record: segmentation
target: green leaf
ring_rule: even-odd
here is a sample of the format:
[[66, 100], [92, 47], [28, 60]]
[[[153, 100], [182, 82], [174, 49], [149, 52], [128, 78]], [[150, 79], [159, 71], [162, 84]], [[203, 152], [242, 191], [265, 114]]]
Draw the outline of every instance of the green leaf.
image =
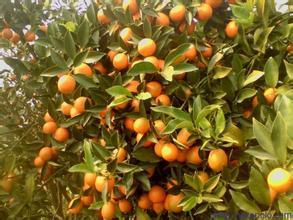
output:
[[209, 180], [205, 183], [204, 187], [204, 191], [208, 192], [212, 192], [213, 189], [218, 185], [220, 178], [221, 174], [217, 174], [219, 175], [216, 175], [208, 179]]
[[94, 32], [92, 36], [92, 38], [96, 45], [100, 45], [99, 44], [100, 37], [99, 30], [98, 30]]
[[242, 130], [232, 123], [229, 123], [229, 124], [226, 129], [226, 130], [223, 135], [223, 139], [227, 139], [225, 141], [234, 143], [236, 146], [243, 147], [245, 142], [244, 141], [244, 136]]
[[293, 64], [288, 62], [285, 60], [284, 59], [284, 63], [286, 68], [287, 74], [290, 80], [291, 79], [292, 81], [293, 77]]
[[160, 158], [156, 156], [152, 148], [146, 148], [142, 147], [137, 149], [132, 153], [133, 157], [137, 159], [138, 160], [145, 162], [149, 162], [153, 163], [161, 161], [160, 160]]
[[74, 59], [76, 52], [75, 43], [72, 36], [70, 32], [67, 32], [65, 36], [64, 42], [65, 44], [65, 50], [68, 56], [72, 58], [73, 59]]
[[102, 201], [96, 201], [92, 203], [89, 208], [91, 210], [97, 210], [101, 209], [104, 204], [104, 202]]
[[83, 51], [77, 54], [74, 58], [73, 65], [76, 67], [82, 64], [87, 57], [89, 52], [90, 51], [87, 50]]
[[183, 44], [182, 44], [176, 48], [176, 49], [168, 54], [165, 59], [165, 68], [169, 66], [177, 59], [181, 56], [187, 51], [191, 44], [187, 43]]
[[219, 66], [215, 66], [214, 71], [215, 75], [214, 73], [213, 79], [219, 79], [223, 78], [227, 76], [232, 72], [232, 68], [230, 67]]
[[125, 95], [126, 96], [130, 96], [130, 97], [132, 96], [131, 92], [130, 92], [125, 88], [121, 86], [117, 85], [115, 86], [113, 86], [107, 89], [106, 88], [106, 92], [112, 96], [116, 97], [117, 96]]
[[192, 115], [194, 121], [195, 121], [197, 117], [199, 112], [200, 112], [202, 108], [202, 104], [200, 95], [198, 95], [194, 100], [193, 104]]
[[55, 51], [51, 50], [51, 56], [53, 63], [57, 65], [58, 67], [63, 68], [67, 68], [67, 64], [61, 55], [57, 54]]
[[212, 112], [220, 108], [220, 106], [218, 105], [213, 104], [211, 105], [206, 106], [202, 109], [201, 109], [197, 116], [196, 120], [196, 124], [200, 123], [200, 121]]
[[208, 67], [208, 71], [206, 72], [210, 73], [213, 68], [214, 68], [215, 64], [223, 58], [224, 54], [221, 52], [217, 52], [219, 53], [214, 54], [210, 61], [209, 60]]
[[287, 154], [287, 139], [288, 141], [287, 128], [286, 123], [283, 117], [279, 111], [273, 123], [272, 129], [271, 138], [273, 145], [275, 153], [277, 157], [280, 162], [284, 163], [286, 162]]
[[174, 67], [172, 66], [167, 66], [169, 67], [165, 67], [161, 73], [161, 76], [166, 80], [171, 82], [173, 79], [173, 75], [175, 74]]
[[245, 100], [254, 96], [256, 96], [254, 95], [258, 92], [254, 89], [250, 88], [244, 88], [240, 90], [239, 93], [237, 100], [237, 103], [241, 103]]
[[274, 58], [270, 57], [267, 61], [264, 67], [265, 77], [266, 85], [270, 87], [276, 87], [277, 83], [278, 83], [279, 73], [279, 67], [277, 63]]
[[222, 202], [223, 200], [216, 195], [210, 194], [205, 193], [205, 194], [202, 195], [202, 200], [207, 202], [210, 203]]
[[293, 207], [292, 198], [284, 196], [283, 196], [279, 198], [278, 201], [278, 205], [281, 213], [290, 213], [292, 214]]
[[87, 140], [85, 138], [83, 148], [85, 157], [84, 158], [85, 162], [87, 165], [87, 166], [91, 171], [92, 172], [96, 171], [95, 170], [94, 164], [94, 160], [91, 152], [91, 143]]
[[97, 20], [95, 8], [94, 4], [90, 4], [90, 5], [87, 10], [86, 14], [89, 21], [93, 24], [95, 24]]
[[149, 191], [151, 187], [151, 184], [149, 179], [146, 173], [144, 172], [140, 173], [136, 173], [135, 175], [135, 178], [141, 182], [142, 183], [142, 187], [145, 191]]
[[105, 54], [101, 52], [97, 51], [89, 51], [87, 56], [85, 60], [85, 63], [95, 63], [99, 61]]
[[193, 175], [193, 176], [186, 174], [184, 174], [184, 182], [196, 191], [199, 192], [201, 190], [202, 186], [202, 184], [200, 180], [197, 175]]
[[217, 114], [215, 122], [216, 122], [216, 126], [215, 131], [216, 136], [217, 136], [223, 132], [225, 128], [225, 118], [224, 113], [222, 109], [219, 109]]
[[131, 100], [132, 99], [125, 96], [123, 96], [121, 97], [116, 98], [107, 106], [110, 108], [121, 104]]
[[150, 62], [142, 61], [137, 63], [132, 67], [130, 69], [127, 73], [128, 75], [135, 76], [142, 74], [151, 73], [157, 72], [157, 68], [151, 63]]
[[231, 190], [229, 190], [230, 193], [235, 204], [242, 210], [248, 213], [257, 213], [261, 212], [260, 208], [257, 205], [253, 200], [250, 200], [243, 194], [242, 193]]
[[254, 135], [256, 138], [259, 144], [262, 148], [273, 156], [275, 156], [275, 154], [272, 141], [271, 138], [271, 133], [264, 125], [259, 122], [254, 118], [253, 121], [253, 131]]
[[151, 107], [152, 111], [163, 113], [168, 115], [174, 118], [190, 121], [191, 120], [190, 115], [186, 112], [178, 108], [165, 106], [160, 106], [156, 107]]
[[191, 121], [184, 121], [180, 119], [172, 119], [174, 120], [170, 120], [163, 131], [163, 134], [169, 134], [173, 133], [176, 129], [183, 128], [188, 128], [192, 130], [193, 129], [194, 129], [193, 125]]
[[75, 32], [77, 24], [71, 21], [69, 21], [64, 24], [59, 24], [65, 27], [69, 32]]
[[262, 174], [257, 170], [253, 167], [252, 166], [251, 170], [248, 184], [250, 193], [257, 202], [264, 205], [269, 205], [270, 203], [270, 199], [269, 190], [266, 182]]
[[274, 25], [273, 27], [265, 28], [261, 27], [255, 30], [254, 35], [254, 39], [253, 48], [258, 51], [262, 53], [265, 53], [266, 48], [267, 44], [268, 38], [270, 34], [274, 28]]
[[78, 83], [83, 87], [86, 89], [93, 88], [97, 88], [98, 86], [93, 80], [93, 79], [88, 77], [88, 76], [83, 75], [85, 74], [74, 74], [73, 76]]
[[81, 47], [84, 48], [87, 44], [89, 40], [89, 36], [90, 32], [89, 24], [87, 20], [88, 19], [84, 19], [80, 26], [78, 30], [77, 37], [78, 35], [78, 41]]
[[123, 163], [119, 163], [117, 166], [117, 170], [122, 173], [126, 173], [135, 172], [133, 171], [138, 172], [142, 171], [144, 170], [139, 167], [139, 166], [131, 164]]
[[141, 209], [140, 208], [136, 208], [136, 216], [137, 220], [151, 220], [151, 219], [148, 214]]
[[96, 142], [92, 142], [92, 144], [94, 155], [96, 155], [100, 160], [105, 161], [109, 158], [111, 157], [111, 155], [110, 151], [109, 151], [104, 147], [100, 145], [95, 143]]
[[185, 63], [180, 63], [174, 66], [174, 74], [172, 75], [177, 75], [179, 74], [195, 71], [199, 69], [193, 64]]
[[27, 203], [31, 203], [33, 198], [33, 193], [35, 189], [35, 182], [34, 175], [32, 174], [27, 174], [29, 175], [26, 175], [25, 186], [26, 196], [26, 200], [29, 202]]
[[183, 211], [186, 212], [192, 210], [196, 205], [198, 201], [197, 197], [195, 196], [189, 196], [191, 197], [187, 197], [182, 200], [179, 205], [182, 206], [183, 206]]
[[152, 28], [151, 23], [150, 23], [148, 18], [146, 17], [148, 16], [145, 16], [143, 24], [143, 32], [145, 37], [150, 38], [152, 37]]
[[136, 99], [141, 100], [146, 100], [151, 98], [152, 97], [150, 93], [148, 92], [142, 92], [135, 96]]
[[274, 156], [270, 154], [269, 153], [258, 146], [254, 147], [249, 147], [249, 149], [245, 150], [245, 152], [256, 158], [260, 159], [261, 160], [275, 160], [275, 156]]
[[88, 168], [87, 164], [83, 163], [81, 163], [79, 164], [74, 165], [67, 171], [72, 172], [81, 172], [83, 173], [92, 172], [90, 168]]
[[253, 70], [251, 74], [249, 74], [243, 84], [243, 86], [247, 86], [247, 85], [256, 81], [264, 75], [264, 72], [256, 70]]
[[208, 209], [209, 205], [208, 203], [204, 203], [200, 204], [198, 208], [197, 207], [196, 211], [194, 215], [198, 215], [202, 213], [203, 213]]

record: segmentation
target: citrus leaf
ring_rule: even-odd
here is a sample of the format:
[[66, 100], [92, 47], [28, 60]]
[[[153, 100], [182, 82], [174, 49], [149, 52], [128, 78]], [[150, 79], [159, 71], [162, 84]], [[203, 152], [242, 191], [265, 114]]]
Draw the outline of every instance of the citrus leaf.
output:
[[264, 75], [264, 72], [256, 70], [253, 70], [251, 74], [249, 74], [245, 81], [244, 80], [243, 86], [245, 86], [256, 81]]
[[151, 63], [149, 62], [144, 61], [136, 63], [133, 67], [131, 67], [127, 73], [128, 75], [135, 76], [142, 74], [151, 73], [157, 72], [157, 68]]
[[270, 87], [276, 87], [277, 83], [278, 83], [279, 73], [279, 67], [277, 63], [274, 58], [270, 57], [265, 64], [264, 68], [265, 76], [266, 85]]
[[70, 32], [67, 32], [65, 36], [65, 41], [64, 39], [65, 46], [65, 50], [67, 55], [73, 59], [74, 59], [76, 52], [75, 43], [72, 36]]
[[257, 213], [261, 212], [260, 208], [257, 205], [253, 200], [250, 200], [243, 194], [242, 193], [231, 190], [229, 190], [230, 193], [235, 204], [242, 210], [248, 213]]
[[159, 106], [157, 107], [151, 107], [152, 111], [163, 113], [168, 115], [174, 118], [176, 118], [178, 119], [190, 121], [191, 119], [189, 114], [178, 108], [165, 106]]
[[190, 46], [192, 44], [186, 43], [185, 43], [179, 46], [173, 51], [168, 54], [165, 59], [165, 67], [166, 67], [170, 66], [173, 62], [185, 53]]

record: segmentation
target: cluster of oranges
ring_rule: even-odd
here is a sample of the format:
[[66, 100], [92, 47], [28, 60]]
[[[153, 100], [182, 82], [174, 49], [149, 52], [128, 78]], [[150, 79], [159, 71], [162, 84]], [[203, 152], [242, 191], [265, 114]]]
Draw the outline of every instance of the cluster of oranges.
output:
[[[0, 38], [2, 38], [8, 40], [12, 43], [16, 44], [21, 41], [19, 40], [21, 39], [19, 34], [13, 31], [11, 28], [7, 27], [3, 29], [2, 30], [0, 33]], [[31, 31], [27, 31], [24, 35], [24, 38], [26, 42], [31, 42], [35, 40], [36, 38], [36, 37], [35, 33]]]

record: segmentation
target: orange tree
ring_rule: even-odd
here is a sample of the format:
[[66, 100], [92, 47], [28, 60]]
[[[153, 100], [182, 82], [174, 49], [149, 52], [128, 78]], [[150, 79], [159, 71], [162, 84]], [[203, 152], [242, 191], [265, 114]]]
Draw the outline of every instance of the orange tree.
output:
[[57, 0], [53, 5], [50, 1], [38, 2], [1, 0], [1, 53], [4, 61], [11, 67], [13, 71], [3, 71], [4, 84], [1, 93], [1, 125], [0, 129], [1, 153], [1, 216], [13, 218], [39, 218], [43, 217], [63, 219], [69, 217], [87, 218], [188, 219], [205, 219], [222, 215], [248, 218], [250, 214], [272, 216], [281, 213], [292, 213], [292, 175], [293, 101], [292, 28], [290, 12], [278, 13], [273, 0], [224, 1], [220, 0], [191, 1], [119, 0], [93, 2], [85, 7], [74, 1], [64, 6]]

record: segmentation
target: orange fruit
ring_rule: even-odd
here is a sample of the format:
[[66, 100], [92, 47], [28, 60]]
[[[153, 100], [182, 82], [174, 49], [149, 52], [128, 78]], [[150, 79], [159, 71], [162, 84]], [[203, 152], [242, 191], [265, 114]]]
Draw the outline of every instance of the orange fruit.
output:
[[166, 94], [162, 94], [160, 95], [155, 99], [157, 100], [155, 100], [158, 105], [169, 106], [171, 105], [171, 101], [169, 97], [170, 96], [164, 95]]
[[58, 88], [59, 92], [63, 93], [64, 94], [69, 94], [73, 92], [76, 86], [76, 82], [74, 78], [70, 75], [64, 75], [60, 77], [58, 81]]
[[119, 52], [110, 50], [107, 55], [111, 62], [113, 62], [113, 60], [116, 54], [119, 54], [117, 53]]
[[162, 148], [165, 143], [165, 141], [161, 139], [162, 140], [157, 141], [159, 142], [155, 144], [154, 149], [156, 155], [160, 157], [162, 157]]
[[148, 82], [146, 85], [146, 92], [149, 92], [152, 96], [153, 97], [157, 97], [162, 93], [162, 89], [163, 89], [161, 84], [159, 82], [155, 81], [150, 81], [152, 82]]
[[122, 70], [128, 68], [128, 56], [126, 54], [122, 53], [118, 53], [117, 56], [116, 54], [113, 60], [113, 66], [118, 70]]
[[156, 51], [156, 46], [155, 42], [151, 39], [149, 38], [145, 38], [141, 40], [140, 40], [138, 44], [138, 53], [143, 56], [145, 57], [150, 56], [152, 56]]
[[206, 172], [202, 171], [199, 171], [197, 175], [198, 175], [198, 177], [203, 184], [204, 184], [208, 181], [209, 177], [209, 176]]
[[82, 97], [78, 97], [74, 102], [74, 108], [80, 113], [81, 113], [85, 112], [85, 108], [86, 102], [88, 98], [86, 97], [80, 96]]
[[236, 2], [236, 0], [228, 0], [228, 3], [231, 4], [235, 4]]
[[138, 11], [139, 10], [136, 0], [123, 0], [122, 5], [123, 9], [126, 10], [127, 10], [127, 7], [131, 13], [132, 14], [136, 14]]
[[230, 38], [235, 38], [238, 34], [238, 26], [235, 21], [230, 21], [226, 26], [225, 31], [226, 35]]
[[100, 73], [105, 74], [107, 73], [107, 70], [106, 69], [101, 62], [96, 62], [98, 63], [95, 63], [93, 67], [94, 69], [99, 71]]
[[126, 195], [126, 187], [123, 185], [122, 185], [118, 186], [118, 188], [119, 192], [123, 195]]
[[179, 22], [183, 20], [185, 16], [186, 10], [185, 6], [182, 4], [180, 4], [174, 7], [170, 10], [169, 15], [170, 19], [174, 22]]
[[147, 133], [150, 129], [150, 124], [148, 119], [142, 117], [137, 119], [136, 119], [133, 125], [133, 128], [136, 133], [140, 133], [143, 134]]
[[202, 160], [199, 155], [199, 147], [193, 147], [191, 148], [187, 151], [186, 157], [187, 161], [187, 162], [193, 164], [198, 165], [202, 163]]
[[39, 25], [39, 28], [42, 32], [47, 33], [47, 29], [49, 28], [45, 25]]
[[165, 124], [162, 120], [157, 120], [155, 121], [154, 122], [154, 127], [156, 131], [159, 135], [164, 131], [166, 125]]
[[2, 37], [8, 40], [12, 38], [13, 36], [13, 31], [9, 28], [4, 28], [1, 33], [2, 33]]
[[187, 60], [191, 61], [195, 60], [197, 54], [196, 49], [194, 44], [191, 44], [187, 50], [184, 54], [185, 59], [189, 59]]
[[107, 184], [107, 191], [110, 192], [113, 190], [115, 182], [115, 180], [113, 176], [111, 176], [107, 178], [103, 176], [98, 176], [96, 177], [95, 186], [97, 191], [102, 192], [102, 191], [106, 184]]
[[58, 155], [58, 148], [54, 146], [50, 149], [52, 149], [52, 158], [53, 160], [57, 159]]
[[0, 180], [0, 188], [1, 188], [8, 193], [10, 193], [12, 189], [13, 183], [13, 179], [15, 176], [15, 174], [13, 173], [6, 175]]
[[247, 119], [251, 117], [252, 113], [252, 110], [250, 109], [246, 109], [243, 113], [243, 117]]
[[191, 146], [193, 143], [193, 141], [190, 141], [188, 140], [191, 135], [191, 134], [186, 128], [182, 128], [178, 133], [176, 139], [178, 142], [187, 147]]
[[46, 122], [43, 126], [42, 130], [44, 134], [52, 134], [56, 131], [57, 127], [57, 124], [56, 123], [51, 121], [52, 122]]
[[136, 12], [135, 15], [134, 13], [132, 17], [134, 21], [137, 21], [141, 19], [141, 16], [139, 12]]
[[164, 202], [160, 202], [162, 203], [153, 203], [152, 208], [156, 214], [159, 214], [163, 212], [164, 210]]
[[123, 29], [122, 29], [119, 34], [119, 35], [123, 41], [124, 41], [127, 45], [129, 40], [130, 41], [133, 35], [133, 34], [132, 30], [128, 27], [127, 27]]
[[207, 4], [203, 3], [197, 8], [197, 19], [201, 21], [205, 21], [209, 20], [212, 16], [213, 14], [213, 10], [211, 6]]
[[164, 69], [165, 61], [160, 59], [159, 60], [159, 69], [162, 70]]
[[209, 5], [213, 8], [217, 8], [221, 6], [223, 4], [223, 0], [205, 0], [205, 3]]
[[[139, 142], [144, 135], [144, 134], [141, 133], [137, 133], [136, 138], [136, 142], [139, 143]], [[143, 146], [146, 147], [148, 147], [152, 146], [153, 142], [146, 140], [148, 141], [145, 141]]]
[[74, 68], [74, 74], [82, 74], [87, 76], [90, 77], [93, 75], [93, 72], [90, 66], [84, 63], [82, 63], [82, 64]]
[[126, 159], [127, 155], [127, 151], [123, 148], [119, 148], [118, 150], [117, 157], [117, 162], [120, 163], [124, 161]]
[[148, 56], [150, 57], [146, 57], [145, 56], [144, 61], [152, 63], [158, 70], [159, 68], [159, 60], [154, 56]]
[[61, 128], [57, 128], [54, 134], [54, 138], [59, 142], [64, 142], [68, 140], [69, 138], [69, 132], [66, 128], [60, 127]]
[[134, 112], [139, 112], [140, 110], [140, 101], [137, 99], [133, 99], [131, 103], [131, 108], [132, 108]]
[[258, 97], [256, 96], [254, 96], [252, 100], [252, 107], [255, 108], [258, 106], [259, 102], [258, 101]]
[[162, 148], [161, 152], [162, 156], [163, 159], [169, 162], [175, 161], [178, 157], [179, 151], [175, 144], [169, 143], [165, 143]]
[[75, 200], [71, 200], [69, 204], [69, 208], [67, 212], [69, 214], [79, 214], [81, 211], [83, 207], [83, 204], [80, 200], [78, 203], [75, 207], [72, 207], [73, 204]]
[[277, 95], [277, 90], [274, 88], [269, 88], [264, 91], [264, 96], [266, 101], [269, 105], [273, 104], [275, 99]]
[[121, 212], [125, 214], [129, 213], [130, 211], [131, 213], [132, 208], [132, 204], [127, 200], [126, 199], [122, 199], [121, 201], [120, 199], [118, 205]]
[[53, 155], [53, 152], [51, 147], [43, 147], [39, 152], [39, 156], [42, 160], [47, 161], [51, 160]]
[[187, 153], [186, 150], [179, 150], [178, 153], [177, 161], [181, 163], [187, 162], [186, 161], [187, 157]]
[[129, 130], [130, 131], [134, 131], [133, 125], [134, 123], [134, 119], [130, 118], [125, 118], [124, 123], [125, 128]]
[[28, 31], [24, 36], [26, 41], [29, 42], [31, 42], [35, 40], [36, 36], [34, 32]]
[[130, 92], [135, 94], [139, 92], [138, 91], [137, 89], [140, 84], [140, 83], [139, 81], [131, 80], [133, 81], [129, 82], [125, 88]]
[[37, 156], [34, 160], [34, 164], [36, 168], [40, 168], [44, 166], [45, 164], [45, 162], [41, 157]]
[[148, 167], [146, 170], [147, 174], [148, 173], [147, 177], [148, 175], [148, 178], [150, 178], [154, 175], [155, 171], [155, 167]]
[[192, 22], [189, 26], [185, 21], [181, 23], [178, 28], [181, 33], [184, 33], [182, 32], [187, 31], [188, 34], [192, 34], [195, 30], [196, 28], [196, 24], [193, 20]]
[[111, 19], [108, 18], [104, 13], [103, 9], [101, 9], [103, 8], [99, 9], [97, 14], [97, 18], [99, 22], [99, 23], [103, 24], [107, 24], [111, 23]]
[[174, 179], [171, 179], [171, 180], [167, 182], [167, 188], [168, 190], [172, 188], [176, 185], [178, 185], [178, 181]]
[[84, 185], [91, 186], [89, 187], [94, 187], [95, 185], [96, 177], [96, 173], [85, 173], [84, 176]]
[[114, 218], [115, 214], [115, 206], [113, 202], [110, 201], [106, 203], [102, 206], [101, 213], [102, 217], [106, 220], [110, 220]]
[[73, 118], [81, 114], [75, 107], [72, 107], [70, 110], [70, 117]]
[[165, 14], [161, 12], [158, 12], [158, 16], [156, 18], [156, 24], [159, 25], [165, 26], [169, 26], [170, 22], [169, 17]]
[[70, 115], [71, 108], [74, 107], [72, 105], [65, 102], [63, 102], [60, 107], [61, 112], [65, 115], [68, 116]]
[[149, 200], [153, 203], [160, 203], [164, 201], [166, 196], [165, 190], [160, 186], [156, 185], [154, 186], [152, 186], [148, 194]]
[[228, 160], [227, 156], [224, 150], [220, 149], [215, 149], [211, 151], [210, 151], [208, 159], [208, 164], [211, 169], [216, 172], [219, 172], [223, 170], [223, 168], [227, 166]]
[[20, 41], [20, 37], [19, 34], [15, 33], [14, 32], [12, 38], [10, 38], [10, 41], [15, 44], [16, 44]]
[[167, 195], [165, 201], [165, 207], [168, 211], [176, 213], [178, 213], [182, 211], [182, 208], [183, 207], [179, 206], [179, 204], [184, 197], [184, 194], [182, 193], [180, 193], [176, 195], [170, 194]]
[[87, 196], [82, 196], [81, 198], [81, 202], [84, 204], [82, 205], [89, 206], [92, 204], [93, 200], [93, 196], [89, 195]]
[[210, 58], [213, 54], [213, 50], [211, 46], [210, 45], [206, 45], [205, 49], [201, 52], [204, 57], [206, 58]]
[[292, 189], [292, 177], [290, 173], [286, 170], [282, 168], [276, 168], [272, 170], [267, 177], [267, 182], [270, 188], [274, 190], [275, 192], [280, 193], [286, 192]]
[[[116, 110], [122, 110], [126, 108], [129, 102], [130, 101], [126, 100], [125, 101], [119, 104], [114, 107]], [[124, 97], [126, 96], [120, 95], [118, 96], [116, 96], [114, 100], [116, 100]]]
[[140, 207], [142, 209], [150, 209], [152, 205], [152, 203], [149, 198], [148, 195], [149, 194], [144, 193], [146, 194], [143, 194], [139, 197], [138, 202], [138, 207]]

